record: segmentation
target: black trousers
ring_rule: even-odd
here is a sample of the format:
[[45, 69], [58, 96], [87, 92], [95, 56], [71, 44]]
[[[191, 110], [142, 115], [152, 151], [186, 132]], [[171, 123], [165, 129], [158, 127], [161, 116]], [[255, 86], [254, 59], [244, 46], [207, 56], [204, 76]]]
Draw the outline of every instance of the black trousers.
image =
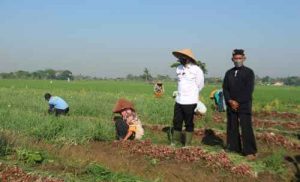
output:
[[[257, 153], [257, 148], [254, 134], [252, 126], [252, 114], [250, 113], [241, 113], [235, 112], [229, 109], [227, 111], [227, 148], [232, 151], [244, 154], [245, 155], [253, 154]], [[239, 130], [239, 126], [241, 126], [241, 135], [239, 131]]]
[[[129, 127], [126, 122], [121, 118], [123, 117], [115, 117], [114, 119], [115, 123], [116, 133], [116, 138], [117, 140], [121, 140], [125, 138], [127, 134]], [[129, 140], [133, 140], [135, 136], [134, 135], [133, 133], [129, 138]]]
[[183, 105], [176, 103], [175, 102], [174, 111], [173, 126], [174, 130], [178, 131], [182, 131], [183, 123], [183, 122], [185, 123], [185, 127], [187, 132], [193, 132], [194, 130], [194, 121], [193, 123], [194, 115], [194, 111], [197, 105], [198, 104], [184, 105]]
[[65, 115], [69, 112], [69, 108], [67, 108], [63, 110], [61, 109], [54, 109], [55, 112], [55, 116], [64, 115]]

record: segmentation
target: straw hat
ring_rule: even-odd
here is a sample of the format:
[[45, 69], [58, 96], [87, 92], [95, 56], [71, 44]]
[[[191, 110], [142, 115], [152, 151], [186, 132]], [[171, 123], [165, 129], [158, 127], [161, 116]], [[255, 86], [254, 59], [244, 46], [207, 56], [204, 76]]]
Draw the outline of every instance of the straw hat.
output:
[[183, 49], [181, 50], [172, 52], [172, 53], [175, 57], [179, 59], [179, 58], [184, 57], [182, 58], [187, 58], [191, 59], [195, 64], [196, 62], [196, 60], [193, 54], [191, 49]]
[[163, 82], [159, 80], [159, 81], [156, 82], [157, 85], [162, 85], [163, 83]]
[[124, 109], [130, 109], [135, 110], [134, 107], [133, 103], [125, 99], [122, 98], [118, 100], [114, 107], [112, 111], [114, 112], [112, 113], [118, 113], [122, 111]]

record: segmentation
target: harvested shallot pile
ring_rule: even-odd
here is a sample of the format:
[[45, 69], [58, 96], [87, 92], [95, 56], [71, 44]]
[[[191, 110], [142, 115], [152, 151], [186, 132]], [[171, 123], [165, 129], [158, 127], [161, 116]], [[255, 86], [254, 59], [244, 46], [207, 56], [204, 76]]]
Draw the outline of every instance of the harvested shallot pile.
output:
[[168, 146], [158, 145], [154, 145], [151, 141], [148, 140], [144, 141], [131, 141], [115, 142], [113, 146], [118, 147], [131, 153], [143, 155], [162, 160], [168, 160], [173, 159], [177, 161], [194, 162], [202, 160], [206, 161], [208, 166], [220, 168], [228, 170], [234, 174], [245, 175], [254, 177], [255, 175], [251, 167], [245, 164], [235, 165], [224, 151], [217, 153], [213, 153], [206, 151], [199, 147], [192, 147], [176, 148]]
[[49, 177], [42, 177], [40, 176], [27, 173], [20, 168], [16, 166], [8, 166], [1, 163], [0, 164], [0, 178], [2, 182], [62, 182], [65, 180], [51, 178]]

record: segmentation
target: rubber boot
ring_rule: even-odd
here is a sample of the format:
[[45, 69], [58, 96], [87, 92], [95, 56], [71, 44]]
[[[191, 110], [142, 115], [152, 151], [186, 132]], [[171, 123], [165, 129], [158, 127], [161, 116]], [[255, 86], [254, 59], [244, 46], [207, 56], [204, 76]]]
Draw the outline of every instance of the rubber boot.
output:
[[183, 132], [179, 131], [174, 130], [173, 133], [172, 141], [171, 145], [174, 146], [181, 146], [182, 145], [181, 140], [182, 133]]
[[191, 146], [192, 139], [193, 135], [193, 132], [185, 132], [185, 146]]

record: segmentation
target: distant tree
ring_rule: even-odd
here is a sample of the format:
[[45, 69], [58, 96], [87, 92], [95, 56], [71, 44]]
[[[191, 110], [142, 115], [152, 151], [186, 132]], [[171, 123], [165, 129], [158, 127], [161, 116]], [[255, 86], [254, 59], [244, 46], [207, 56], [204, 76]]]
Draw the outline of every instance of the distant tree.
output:
[[[58, 71], [51, 69], [47, 69], [45, 70], [40, 70], [32, 72], [25, 71], [21, 70], [15, 72], [7, 73], [0, 73], [0, 77], [4, 79], [16, 79], [14, 78], [21, 79], [52, 79], [69, 80], [67, 79], [73, 80], [74, 78], [74, 77], [71, 71], [68, 70]], [[88, 79], [91, 77], [86, 77], [83, 79]], [[83, 77], [78, 77], [81, 78]]]
[[261, 78], [257, 75], [255, 75], [255, 83], [257, 84], [261, 84], [262, 83]]
[[[207, 74], [208, 72], [206, 66], [207, 65], [199, 60], [196, 62], [196, 66], [197, 64], [202, 70], [204, 74]], [[174, 68], [175, 68], [179, 66], [180, 64], [181, 63], [178, 62], [174, 63], [169, 67]]]
[[134, 75], [130, 74], [129, 73], [126, 77], [127, 78], [125, 79], [132, 80], [136, 77]]
[[290, 77], [288, 77], [283, 80], [284, 84], [294, 86], [300, 86], [300, 77], [292, 76]]
[[72, 72], [68, 70], [63, 70], [65, 71], [57, 72], [56, 74], [56, 78], [59, 80], [69, 80], [67, 79], [73, 80], [74, 76], [73, 78]]
[[45, 71], [39, 70], [34, 72], [33, 71], [32, 75], [34, 79], [46, 79], [47, 77], [47, 75]]
[[15, 74], [12, 72], [8, 73], [1, 73], [1, 78], [6, 79], [12, 79], [16, 78]]
[[172, 80], [169, 75], [162, 75], [158, 74], [156, 77], [156, 80]]
[[270, 76], [266, 76], [261, 79], [262, 83], [266, 84], [270, 84], [272, 80]]
[[45, 72], [46, 78], [47, 79], [56, 79], [56, 71], [52, 69], [47, 69], [43, 72]]
[[31, 76], [31, 74], [29, 72], [20, 70], [14, 73], [17, 79], [18, 78], [23, 79], [30, 78]]
[[145, 68], [143, 73], [144, 74], [140, 76], [146, 81], [148, 81], [152, 80], [153, 77], [152, 76], [150, 73], [150, 71], [146, 68]]
[[205, 78], [205, 82], [211, 84], [221, 84], [223, 81], [223, 79], [219, 77], [207, 77], [209, 78]]
[[173, 68], [176, 68], [181, 64], [178, 62], [176, 62], [170, 65], [172, 66], [169, 67]]

